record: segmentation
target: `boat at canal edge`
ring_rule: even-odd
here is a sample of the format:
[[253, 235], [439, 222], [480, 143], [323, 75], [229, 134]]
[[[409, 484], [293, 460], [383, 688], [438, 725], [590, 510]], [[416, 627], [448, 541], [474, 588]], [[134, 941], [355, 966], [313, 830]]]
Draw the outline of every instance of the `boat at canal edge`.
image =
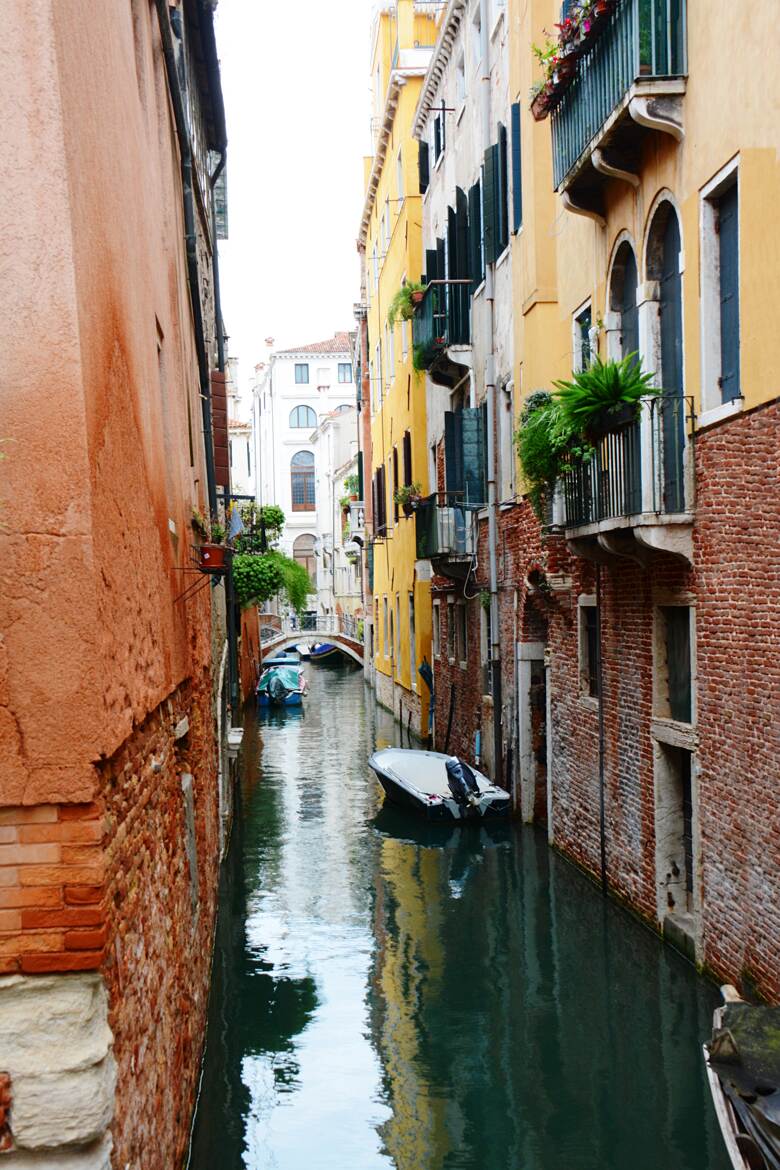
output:
[[727, 984], [720, 987], [725, 1003], [714, 1011], [712, 1040], [703, 1046], [708, 1080], [723, 1139], [734, 1170], [780, 1170], [780, 1054], [776, 1050], [776, 1037], [780, 1031], [780, 1008], [754, 1007], [744, 1002], [734, 987]]
[[307, 689], [307, 684], [301, 665], [290, 660], [284, 661], [278, 660], [264, 668], [255, 690], [259, 707], [282, 706], [300, 706]]
[[369, 760], [369, 765], [376, 774], [389, 800], [408, 808], [429, 819], [462, 821], [509, 815], [511, 797], [507, 791], [496, 786], [485, 776], [456, 757], [436, 752], [397, 748], [386, 748], [374, 753]]
[[311, 662], [318, 662], [327, 661], [332, 662], [341, 660], [343, 657], [338, 647], [330, 643], [316, 643], [310, 646], [309, 657]]

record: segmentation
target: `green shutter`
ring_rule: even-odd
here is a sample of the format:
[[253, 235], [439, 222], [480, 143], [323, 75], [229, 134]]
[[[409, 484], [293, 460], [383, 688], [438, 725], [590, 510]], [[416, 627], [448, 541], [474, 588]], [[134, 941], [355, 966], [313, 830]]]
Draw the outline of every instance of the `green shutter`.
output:
[[428, 283], [439, 278], [437, 263], [437, 253], [436, 249], [426, 249], [426, 279]]
[[498, 255], [498, 227], [496, 213], [496, 191], [498, 168], [498, 145], [492, 145], [486, 150], [484, 158], [483, 183], [483, 207], [485, 262], [489, 264], [495, 263]]
[[514, 103], [511, 108], [512, 142], [512, 182], [513, 204], [513, 230], [516, 234], [522, 226], [523, 212], [522, 203], [521, 130], [520, 103]]
[[508, 141], [507, 128], [499, 123], [498, 132], [496, 197], [497, 249], [497, 256], [501, 254], [508, 244], [509, 238], [508, 209]]
[[486, 499], [486, 461], [485, 454], [486, 442], [485, 411], [482, 406], [475, 408], [465, 408], [459, 412], [461, 418], [462, 456], [465, 503], [469, 505], [483, 505]]
[[358, 451], [357, 456], [358, 491], [358, 500], [364, 503], [364, 497], [363, 493], [364, 485], [364, 460], [363, 451]]
[[[447, 494], [454, 493], [457, 501], [461, 498], [464, 490], [463, 443], [462, 411], [453, 412], [449, 411], [444, 413], [445, 469], [445, 486]], [[448, 503], [454, 502], [448, 499]]]
[[419, 169], [419, 188], [420, 194], [424, 194], [428, 189], [430, 177], [429, 150], [429, 146], [427, 142], [419, 141], [418, 165]]
[[482, 262], [481, 190], [479, 181], [470, 188], [468, 196], [469, 250], [469, 273], [472, 283], [472, 292], [483, 279]]

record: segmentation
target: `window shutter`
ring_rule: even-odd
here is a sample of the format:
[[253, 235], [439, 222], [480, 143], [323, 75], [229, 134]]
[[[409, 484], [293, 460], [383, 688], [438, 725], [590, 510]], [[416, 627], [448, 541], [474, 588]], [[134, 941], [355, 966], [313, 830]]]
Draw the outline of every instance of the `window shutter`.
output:
[[358, 451], [357, 458], [358, 490], [358, 500], [362, 502], [364, 501], [364, 460], [362, 451]]
[[499, 124], [498, 131], [498, 145], [497, 160], [498, 172], [496, 186], [497, 257], [506, 248], [509, 239], [508, 210], [508, 142], [507, 130], [504, 125]]
[[497, 145], [492, 145], [485, 151], [483, 177], [483, 208], [485, 259], [486, 263], [495, 263], [497, 256], [496, 188], [498, 153]]
[[436, 249], [426, 249], [426, 277], [428, 282], [439, 279], [437, 263], [437, 253]]
[[522, 203], [521, 128], [520, 103], [514, 103], [511, 108], [512, 142], [512, 183], [513, 205], [513, 229], [516, 234], [522, 226], [523, 212]]
[[482, 234], [480, 188], [480, 183], [478, 182], [471, 187], [468, 197], [469, 247], [469, 265], [473, 291], [481, 281], [483, 277], [482, 266]]
[[[468, 220], [468, 199], [466, 193], [459, 187], [456, 191], [456, 209], [455, 218], [456, 240], [456, 266], [451, 275], [459, 279], [467, 279], [471, 278]], [[456, 307], [456, 335], [454, 339], [456, 343], [467, 344], [470, 340], [470, 286], [466, 284], [452, 285], [452, 294], [453, 302]]]
[[736, 183], [719, 199], [719, 213], [718, 217], [720, 262], [721, 385], [722, 399], [724, 403], [732, 401], [740, 395], [739, 348], [740, 342], [739, 299], [738, 188]]
[[403, 438], [403, 473], [404, 477], [403, 481], [405, 486], [409, 486], [413, 483], [412, 468], [412, 460], [411, 435], [409, 431], [405, 431]]
[[436, 262], [437, 274], [437, 278], [441, 280], [446, 279], [445, 252], [445, 240], [442, 238], [436, 240], [437, 264]]
[[464, 408], [460, 413], [462, 420], [462, 458], [465, 501], [467, 505], [482, 505], [486, 498], [486, 462], [485, 458], [486, 436], [486, 409], [482, 406], [475, 408]]
[[427, 142], [421, 141], [419, 143], [418, 165], [419, 169], [419, 188], [420, 194], [424, 194], [427, 190], [429, 185], [430, 175], [429, 146]]
[[447, 503], [460, 502], [464, 489], [463, 466], [463, 444], [462, 411], [453, 412], [449, 411], [444, 413], [445, 471], [445, 487], [447, 493], [455, 493], [455, 500], [448, 500]]

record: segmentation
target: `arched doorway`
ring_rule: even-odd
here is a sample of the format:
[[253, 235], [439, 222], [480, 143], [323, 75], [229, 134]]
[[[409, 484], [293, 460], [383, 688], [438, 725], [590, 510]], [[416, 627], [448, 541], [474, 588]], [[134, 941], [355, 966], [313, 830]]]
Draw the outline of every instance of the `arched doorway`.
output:
[[682, 300], [682, 279], [680, 270], [681, 236], [676, 210], [669, 201], [663, 201], [656, 210], [649, 233], [647, 255], [648, 280], [658, 281], [659, 289], [658, 337], [657, 356], [660, 367], [658, 372], [664, 396], [659, 404], [663, 475], [662, 479], [663, 505], [666, 512], [684, 511], [684, 463], [685, 429]]

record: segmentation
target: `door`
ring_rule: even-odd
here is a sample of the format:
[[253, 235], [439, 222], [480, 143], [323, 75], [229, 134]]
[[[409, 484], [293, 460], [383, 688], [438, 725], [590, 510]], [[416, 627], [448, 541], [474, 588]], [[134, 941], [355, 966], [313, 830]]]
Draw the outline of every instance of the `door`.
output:
[[684, 511], [684, 489], [683, 466], [684, 446], [683, 357], [681, 279], [679, 264], [681, 241], [676, 213], [671, 208], [664, 232], [660, 300], [661, 355], [663, 398], [657, 405], [661, 413], [661, 431], [663, 470], [663, 505], [666, 512]]

